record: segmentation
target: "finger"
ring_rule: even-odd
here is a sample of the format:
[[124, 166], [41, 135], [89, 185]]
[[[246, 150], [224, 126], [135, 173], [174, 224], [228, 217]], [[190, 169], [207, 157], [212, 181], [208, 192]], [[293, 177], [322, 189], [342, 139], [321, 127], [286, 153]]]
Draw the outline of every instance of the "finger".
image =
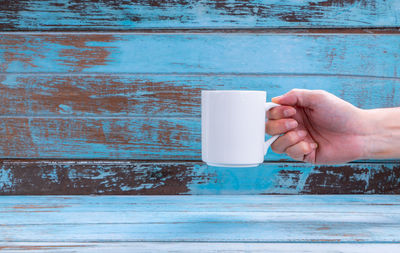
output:
[[278, 97], [272, 98], [272, 101], [279, 104], [286, 105], [306, 107], [312, 107], [316, 105], [320, 100], [320, 99], [324, 97], [326, 92], [321, 90], [316, 90], [298, 89], [294, 89], [283, 95]]
[[285, 133], [290, 130], [296, 128], [298, 125], [297, 121], [293, 119], [280, 119], [276, 120], [268, 120], [266, 124], [266, 133], [269, 135], [276, 135]]
[[271, 149], [276, 153], [281, 154], [279, 153], [284, 153], [287, 148], [301, 141], [306, 137], [307, 133], [306, 131], [302, 130], [298, 130], [296, 131], [291, 131], [278, 138], [271, 146]]
[[303, 161], [305, 155], [309, 154], [310, 153], [315, 149], [317, 145], [315, 143], [311, 143], [304, 141], [302, 141], [298, 143], [289, 147], [284, 152], [294, 159]]
[[279, 106], [277, 107], [270, 109], [272, 110], [267, 111], [267, 118], [270, 119], [278, 119], [287, 118], [292, 116], [296, 114], [296, 109], [290, 106]]

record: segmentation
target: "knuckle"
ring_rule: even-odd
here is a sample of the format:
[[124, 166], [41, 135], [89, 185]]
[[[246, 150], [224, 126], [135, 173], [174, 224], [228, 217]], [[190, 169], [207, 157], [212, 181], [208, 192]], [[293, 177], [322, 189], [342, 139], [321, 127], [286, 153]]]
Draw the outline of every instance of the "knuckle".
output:
[[304, 155], [305, 154], [306, 154], [310, 152], [311, 150], [309, 145], [307, 144], [309, 143], [303, 142], [301, 144], [301, 149]]
[[293, 95], [297, 93], [299, 89], [291, 89], [290, 91], [285, 94], [289, 95]]
[[315, 90], [315, 95], [318, 96], [325, 96], [329, 93], [324, 90], [318, 89], [320, 90]]
[[315, 91], [311, 94], [310, 93], [309, 99], [312, 103], [316, 103], [316, 102], [321, 100], [322, 99], [326, 96], [324, 92], [326, 92], [321, 90], [317, 90]]
[[298, 138], [297, 132], [296, 134], [293, 130], [292, 132], [289, 132], [287, 138], [288, 138], [288, 142], [293, 143], [297, 142]]

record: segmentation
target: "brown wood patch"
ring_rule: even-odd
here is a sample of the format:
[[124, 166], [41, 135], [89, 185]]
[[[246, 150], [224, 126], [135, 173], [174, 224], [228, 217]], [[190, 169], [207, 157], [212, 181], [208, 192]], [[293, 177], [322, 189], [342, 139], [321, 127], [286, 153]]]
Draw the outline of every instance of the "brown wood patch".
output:
[[2, 160], [0, 164], [0, 195], [23, 195], [27, 194], [40, 195], [59, 194], [63, 195], [96, 194], [147, 195], [204, 194], [365, 194], [400, 194], [400, 165], [396, 163], [377, 164], [373, 163], [351, 163], [346, 165], [328, 166], [318, 166], [300, 163], [266, 163], [256, 168], [223, 168], [209, 167], [199, 162], [165, 161], [104, 160]]

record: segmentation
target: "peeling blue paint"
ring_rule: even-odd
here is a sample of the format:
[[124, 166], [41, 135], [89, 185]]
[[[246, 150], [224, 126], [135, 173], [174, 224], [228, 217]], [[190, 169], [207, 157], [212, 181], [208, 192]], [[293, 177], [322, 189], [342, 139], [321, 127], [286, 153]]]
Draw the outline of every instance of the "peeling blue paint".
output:
[[3, 8], [0, 12], [0, 24], [8, 30], [57, 30], [61, 29], [92, 30], [128, 30], [140, 28], [218, 28], [222, 27], [231, 28], [276, 27], [338, 27], [394, 27], [399, 26], [399, 3], [395, 0], [331, 1], [322, 0], [304, 1], [264, 1], [258, 0], [216, 1], [212, 0], [202, 1], [189, 0], [185, 1], [164, 1], [154, 4], [139, 1], [133, 2], [104, 2], [94, 1], [76, 2], [68, 0], [29, 1], [15, 2], [7, 8]]
[[325, 35], [316, 35], [234, 34], [139, 34], [110, 35], [106, 42], [102, 42], [96, 46], [80, 48], [75, 48], [70, 36], [75, 36], [72, 40], [97, 41], [104, 40], [104, 35], [91, 34], [59, 35], [6, 35], [0, 35], [6, 40], [19, 38], [24, 39], [25, 43], [8, 45], [0, 39], [0, 60], [5, 61], [4, 56], [5, 52], [18, 54], [4, 67], [4, 72], [75, 72], [134, 73], [217, 73], [312, 74], [347, 75], [361, 75], [385, 77], [397, 77], [400, 72], [399, 58], [400, 44], [400, 36], [392, 35], [351, 35], [347, 34]]
[[60, 113], [65, 114], [71, 114], [72, 112], [72, 107], [67, 105], [61, 104], [59, 105], [60, 111]]

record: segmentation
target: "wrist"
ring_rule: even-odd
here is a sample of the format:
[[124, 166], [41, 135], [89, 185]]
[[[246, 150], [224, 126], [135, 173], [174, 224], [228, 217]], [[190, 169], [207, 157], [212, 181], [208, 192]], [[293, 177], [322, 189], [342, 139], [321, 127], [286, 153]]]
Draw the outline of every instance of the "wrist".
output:
[[377, 109], [363, 110], [363, 130], [361, 135], [363, 140], [362, 143], [363, 148], [361, 159], [387, 159], [400, 157], [400, 108], [386, 108], [384, 109]]

